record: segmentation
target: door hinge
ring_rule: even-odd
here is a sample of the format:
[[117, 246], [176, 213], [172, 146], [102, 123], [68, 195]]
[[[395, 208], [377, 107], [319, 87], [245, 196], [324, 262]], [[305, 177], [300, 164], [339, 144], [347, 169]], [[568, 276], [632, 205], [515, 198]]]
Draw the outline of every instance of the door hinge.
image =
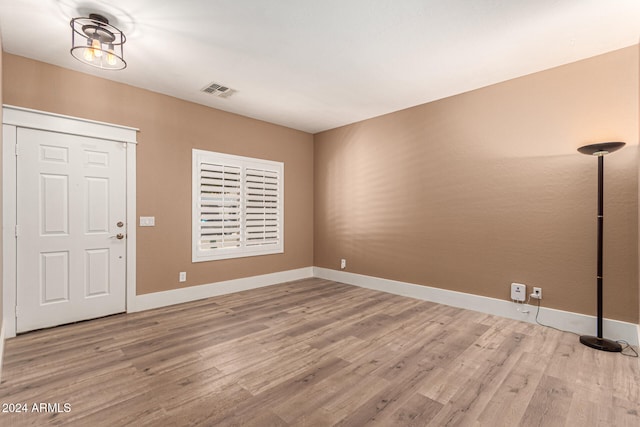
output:
[[15, 146], [15, 156], [18, 156], [19, 151], [18, 148], [18, 143], [16, 143]]
[[15, 316], [17, 319], [19, 311], [19, 310], [18, 306], [15, 306]]
[[19, 225], [15, 225], [15, 237], [18, 237], [20, 232], [20, 227]]

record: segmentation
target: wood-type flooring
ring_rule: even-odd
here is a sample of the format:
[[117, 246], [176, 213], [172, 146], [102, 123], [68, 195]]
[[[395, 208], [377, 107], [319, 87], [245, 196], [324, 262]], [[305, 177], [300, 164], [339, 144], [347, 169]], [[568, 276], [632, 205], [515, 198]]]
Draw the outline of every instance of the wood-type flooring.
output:
[[7, 340], [0, 396], [0, 425], [155, 426], [510, 426], [640, 426], [640, 360], [581, 346], [576, 335], [522, 322], [319, 279], [308, 279], [137, 313], [120, 315], [29, 333]]

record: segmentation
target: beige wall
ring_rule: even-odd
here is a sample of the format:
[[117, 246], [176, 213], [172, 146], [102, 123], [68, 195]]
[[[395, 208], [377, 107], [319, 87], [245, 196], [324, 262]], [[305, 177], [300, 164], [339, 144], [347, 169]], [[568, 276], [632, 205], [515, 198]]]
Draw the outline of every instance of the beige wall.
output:
[[[139, 128], [137, 155], [137, 216], [156, 216], [156, 227], [137, 227], [137, 292], [141, 294], [311, 266], [313, 261], [313, 135], [220, 111], [144, 90], [5, 53], [3, 67], [4, 103]], [[285, 253], [281, 254], [192, 264], [191, 258], [191, 148], [202, 149], [285, 162]], [[179, 271], [187, 271], [187, 284], [178, 283]]]
[[[3, 141], [3, 132], [0, 130], [0, 242], [3, 242], [3, 228], [1, 225], [3, 220], [2, 185], [3, 161], [2, 163]], [[0, 283], [3, 276], [3, 245], [0, 243]], [[3, 291], [0, 290], [0, 325], [3, 325]], [[3, 63], [1, 53], [0, 55], [0, 82], [2, 82], [2, 67]], [[2, 84], [0, 84], [0, 107], [3, 102], [3, 91]], [[3, 123], [2, 109], [0, 108], [0, 123]], [[0, 37], [0, 52], [2, 52], [2, 41]], [[1, 370], [2, 361], [0, 358], [0, 372]]]
[[638, 46], [636, 46], [322, 133], [315, 136], [315, 226], [314, 265], [338, 270], [340, 258], [347, 258], [347, 271], [508, 300], [511, 281], [543, 287], [544, 306], [595, 315], [596, 207], [597, 159], [578, 154], [576, 148], [587, 143], [624, 140], [629, 146], [605, 159], [605, 317], [638, 323], [638, 138], [639, 116]]
[[[348, 271], [505, 299], [512, 280], [544, 288], [544, 306], [592, 314], [595, 306], [595, 225], [596, 161], [574, 151], [581, 144], [610, 140], [626, 140], [629, 146], [606, 158], [605, 253], [605, 316], [638, 323], [638, 205], [639, 51], [637, 46], [326, 132], [314, 136], [4, 53], [4, 103], [141, 128], [138, 150], [138, 216], [156, 216], [156, 228], [138, 228], [138, 294], [178, 288], [177, 272], [188, 271], [187, 286], [315, 265], [339, 269], [339, 258], [348, 258]], [[190, 148], [199, 148], [286, 162], [285, 254], [192, 264], [190, 250]]]

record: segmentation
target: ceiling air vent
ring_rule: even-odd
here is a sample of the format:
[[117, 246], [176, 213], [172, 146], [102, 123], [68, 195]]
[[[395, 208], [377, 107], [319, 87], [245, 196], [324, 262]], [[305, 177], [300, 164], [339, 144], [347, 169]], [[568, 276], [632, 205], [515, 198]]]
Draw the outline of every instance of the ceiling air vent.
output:
[[222, 98], [226, 98], [232, 95], [236, 91], [232, 89], [217, 83], [211, 83], [202, 89], [201, 91], [206, 93], [212, 95]]

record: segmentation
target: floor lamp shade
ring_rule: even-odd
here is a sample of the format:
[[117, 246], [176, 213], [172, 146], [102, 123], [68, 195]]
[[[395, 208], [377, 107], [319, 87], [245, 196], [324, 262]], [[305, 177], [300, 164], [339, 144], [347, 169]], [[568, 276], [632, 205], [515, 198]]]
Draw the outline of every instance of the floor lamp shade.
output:
[[580, 337], [580, 342], [585, 345], [603, 351], [618, 352], [622, 351], [621, 344], [603, 337], [603, 236], [604, 214], [603, 210], [604, 178], [604, 156], [620, 149], [626, 144], [623, 142], [602, 142], [604, 143], [591, 144], [578, 148], [579, 153], [596, 156], [598, 159], [598, 199], [597, 222], [597, 273], [596, 277], [597, 293], [597, 336], [591, 336], [584, 335]]

